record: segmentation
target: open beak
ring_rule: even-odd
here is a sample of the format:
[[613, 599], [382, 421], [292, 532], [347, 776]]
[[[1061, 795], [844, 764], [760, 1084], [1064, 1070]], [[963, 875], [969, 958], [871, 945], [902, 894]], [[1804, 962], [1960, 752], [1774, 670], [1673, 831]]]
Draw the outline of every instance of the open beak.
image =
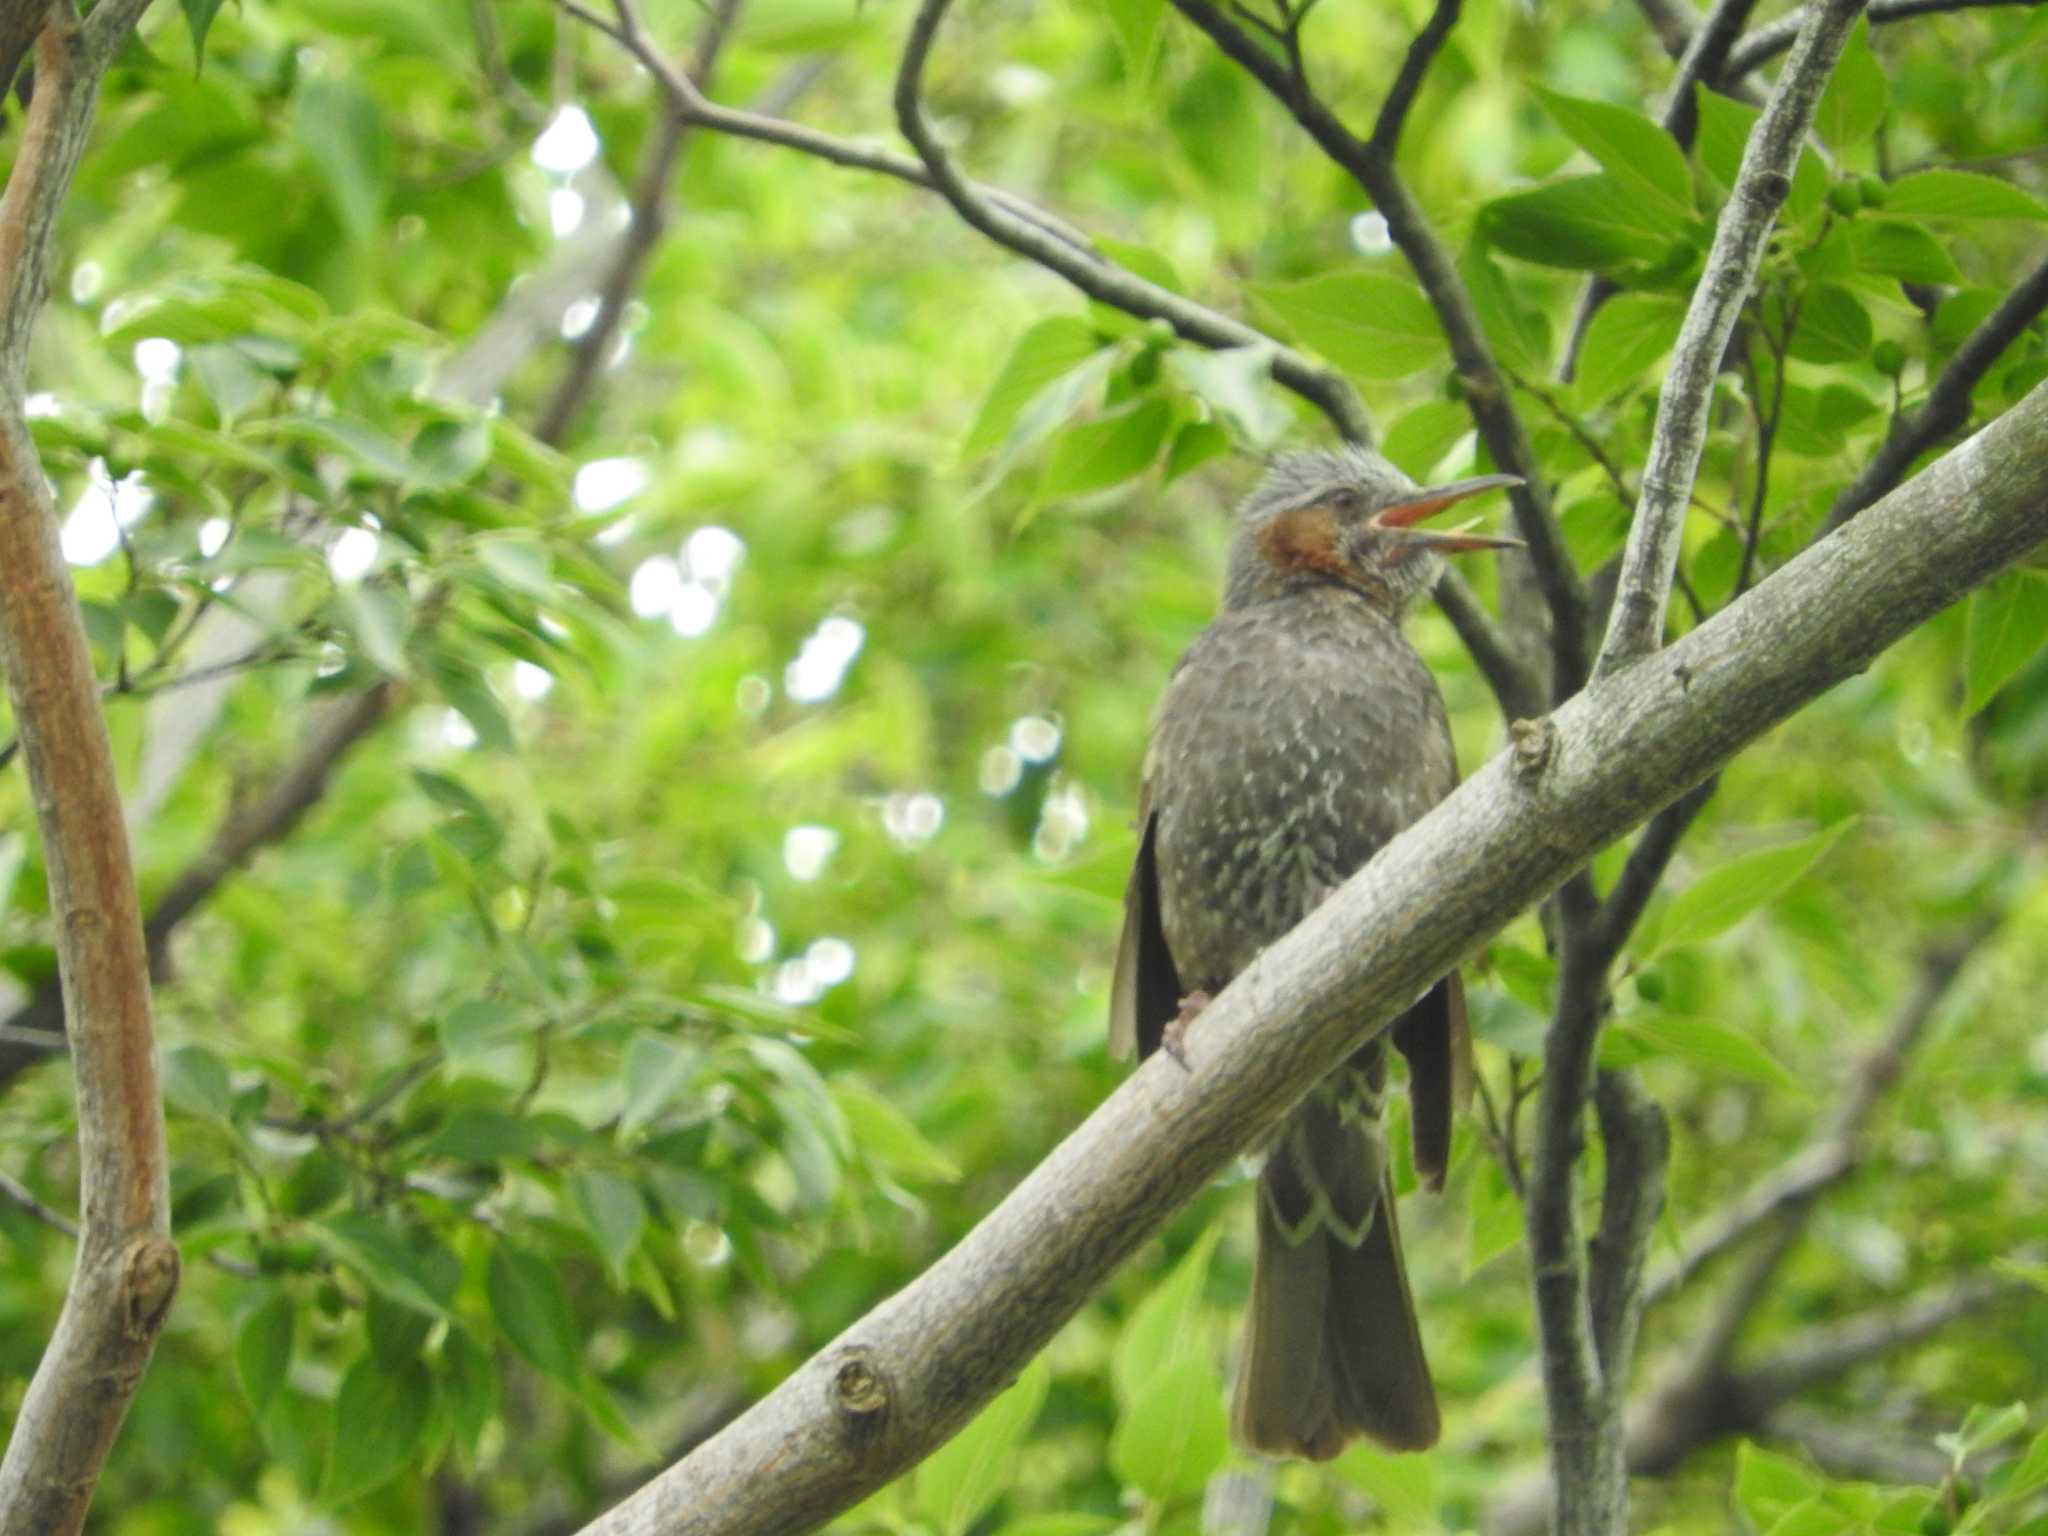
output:
[[1467, 526], [1444, 531], [1428, 530], [1415, 526], [1456, 503], [1489, 490], [1522, 485], [1520, 476], [1495, 474], [1464, 479], [1447, 485], [1424, 489], [1408, 498], [1379, 509], [1372, 521], [1381, 528], [1400, 531], [1406, 544], [1445, 553], [1524, 547], [1521, 541], [1511, 537], [1476, 534]]

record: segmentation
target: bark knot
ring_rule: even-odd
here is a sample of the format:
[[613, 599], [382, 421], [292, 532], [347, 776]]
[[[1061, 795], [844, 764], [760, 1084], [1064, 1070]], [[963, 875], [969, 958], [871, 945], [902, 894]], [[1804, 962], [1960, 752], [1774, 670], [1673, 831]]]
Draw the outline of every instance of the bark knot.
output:
[[895, 1393], [887, 1375], [871, 1358], [866, 1350], [857, 1346], [845, 1352], [833, 1374], [831, 1392], [832, 1405], [849, 1447], [857, 1452], [868, 1450], [880, 1440], [890, 1421]]
[[182, 1262], [175, 1244], [161, 1235], [149, 1234], [131, 1241], [122, 1258], [122, 1291], [125, 1330], [131, 1338], [146, 1340], [154, 1337], [168, 1313], [179, 1282]]
[[1539, 779], [1555, 754], [1557, 729], [1549, 716], [1535, 719], [1517, 719], [1509, 723], [1513, 754], [1512, 771], [1516, 781], [1526, 786], [1532, 785]]

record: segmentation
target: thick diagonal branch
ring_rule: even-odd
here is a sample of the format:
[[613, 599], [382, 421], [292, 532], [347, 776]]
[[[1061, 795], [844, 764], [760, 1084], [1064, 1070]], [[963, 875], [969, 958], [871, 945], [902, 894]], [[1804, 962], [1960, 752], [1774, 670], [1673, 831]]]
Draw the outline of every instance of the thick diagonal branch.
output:
[[1538, 775], [1497, 758], [1394, 841], [1292, 933], [1269, 948], [1208, 1007], [1181, 1063], [1162, 1055], [1140, 1069], [943, 1259], [827, 1346], [727, 1429], [587, 1528], [596, 1536], [806, 1531], [881, 1486], [938, 1445], [1002, 1387], [1166, 1217], [1401, 1008], [1604, 846], [1823, 690], [1867, 666], [1883, 648], [2048, 537], [2048, 384], [1832, 538], [1808, 550], [1653, 660], [1598, 681], [1554, 713], [1552, 747]]

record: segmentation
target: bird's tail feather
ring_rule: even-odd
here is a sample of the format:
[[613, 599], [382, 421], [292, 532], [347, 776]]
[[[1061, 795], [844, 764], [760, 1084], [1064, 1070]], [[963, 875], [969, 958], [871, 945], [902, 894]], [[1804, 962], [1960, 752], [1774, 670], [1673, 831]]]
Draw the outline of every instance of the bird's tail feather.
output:
[[1376, 1117], [1363, 1119], [1331, 1094], [1320, 1091], [1294, 1113], [1260, 1178], [1255, 1266], [1243, 1351], [1232, 1404], [1232, 1433], [1247, 1449], [1326, 1461], [1361, 1433], [1393, 1450], [1414, 1450], [1434, 1444], [1440, 1431], [1439, 1413], [1402, 1258], [1393, 1197]]

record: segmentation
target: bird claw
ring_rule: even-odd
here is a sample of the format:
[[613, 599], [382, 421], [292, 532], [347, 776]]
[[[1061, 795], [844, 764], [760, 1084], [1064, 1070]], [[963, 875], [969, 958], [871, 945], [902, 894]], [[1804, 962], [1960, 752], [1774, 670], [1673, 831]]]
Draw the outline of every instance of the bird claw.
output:
[[1182, 999], [1179, 1011], [1166, 1025], [1161, 1038], [1162, 1048], [1186, 1071], [1190, 1069], [1185, 1050], [1188, 1032], [1195, 1021], [1212, 1000], [1211, 994], [1199, 989], [1188, 994]]

